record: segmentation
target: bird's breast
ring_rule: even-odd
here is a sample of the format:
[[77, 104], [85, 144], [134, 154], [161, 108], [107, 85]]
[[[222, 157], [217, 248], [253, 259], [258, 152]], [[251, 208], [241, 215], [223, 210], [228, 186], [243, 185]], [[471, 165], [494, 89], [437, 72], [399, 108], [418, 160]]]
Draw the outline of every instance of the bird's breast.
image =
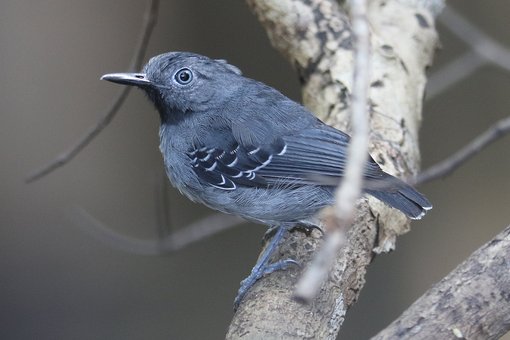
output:
[[199, 180], [192, 168], [189, 157], [186, 153], [189, 149], [192, 137], [185, 133], [186, 131], [170, 125], [162, 125], [160, 128], [160, 148], [164, 161], [166, 172], [171, 184], [193, 201], [201, 201], [198, 195], [201, 189]]

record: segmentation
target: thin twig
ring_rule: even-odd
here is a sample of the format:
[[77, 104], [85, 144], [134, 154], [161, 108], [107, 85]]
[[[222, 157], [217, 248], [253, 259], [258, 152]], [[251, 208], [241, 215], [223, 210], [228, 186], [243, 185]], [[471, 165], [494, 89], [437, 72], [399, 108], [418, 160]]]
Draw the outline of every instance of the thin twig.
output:
[[131, 253], [143, 255], [159, 255], [174, 252], [194, 243], [233, 227], [247, 222], [236, 216], [217, 213], [204, 218], [187, 226], [175, 231], [163, 238], [152, 240], [144, 240], [128, 236], [117, 232], [81, 208], [76, 208], [76, 213], [82, 218], [76, 219], [76, 214], [73, 215], [74, 219], [82, 226], [84, 231], [92, 235], [101, 241], [112, 247]]
[[468, 45], [478, 54], [492, 63], [510, 72], [510, 49], [507, 48], [493, 39], [452, 8], [447, 5], [439, 19], [442, 24], [446, 26], [449, 30]]
[[[442, 161], [435, 164], [422, 172], [413, 179], [406, 181], [412, 185], [416, 185], [428, 182], [444, 177], [448, 176], [470, 159], [494, 142], [500, 139], [510, 133], [510, 116], [501, 120], [494, 124], [484, 132], [453, 154]], [[386, 181], [366, 181], [362, 187], [374, 190], [380, 190], [394, 186], [394, 183], [390, 180]], [[337, 181], [326, 176], [317, 176], [313, 178], [323, 185], [333, 186], [337, 184]]]
[[[130, 91], [131, 87], [125, 86], [113, 101], [111, 105], [100, 120], [86, 132], [84, 136], [75, 143], [72, 147], [55, 158], [48, 164], [35, 171], [26, 178], [26, 183], [30, 183], [47, 175], [62, 166], [66, 164], [71, 160], [99, 134], [112, 120], [126, 99]], [[159, 0], [151, 0], [146, 13], [141, 35], [139, 43], [129, 67], [129, 70], [136, 70], [140, 69], [142, 61], [146, 51], [152, 32], [157, 20], [159, 4]]]
[[468, 51], [434, 72], [429, 78], [427, 83], [426, 98], [427, 101], [431, 100], [435, 97], [454, 85], [458, 83], [469, 76], [478, 69], [489, 62], [474, 51], [470, 50]]
[[171, 206], [168, 193], [167, 185], [168, 179], [166, 173], [162, 170], [155, 178], [155, 195], [156, 209], [157, 231], [158, 237], [162, 239], [172, 232]]
[[436, 71], [429, 78], [427, 89], [427, 95], [426, 99], [430, 100], [436, 96], [468, 76], [484, 65], [491, 63], [504, 69], [510, 72], [510, 49], [497, 42], [452, 8], [447, 5], [439, 18], [439, 19], [446, 28], [470, 47], [470, 50]]
[[[115, 231], [114, 229], [102, 222], [82, 208], [76, 208], [76, 213], [72, 216], [84, 230], [111, 247], [131, 253], [143, 255], [160, 255], [177, 251], [191, 244], [212, 236], [225, 230], [247, 222], [239, 217], [219, 213], [213, 214], [179, 229], [172, 228], [166, 184], [167, 179], [164, 173], [159, 178], [156, 189], [157, 240], [144, 240], [128, 236]], [[80, 215], [80, 220], [76, 219], [76, 215]]]
[[510, 117], [508, 117], [499, 121], [479, 136], [473, 140], [451, 156], [439, 163], [422, 172], [414, 181], [415, 184], [420, 184], [446, 176], [453, 172], [465, 162], [493, 142], [510, 132]]
[[370, 40], [369, 29], [367, 17], [367, 0], [351, 0], [352, 33], [355, 39], [354, 64], [354, 71], [351, 112], [352, 136], [348, 150], [348, 160], [343, 179], [335, 195], [336, 202], [334, 209], [326, 210], [333, 215], [324, 219], [330, 232], [324, 243], [313, 259], [310, 265], [303, 274], [296, 287], [294, 294], [295, 298], [301, 301], [308, 302], [314, 299], [325, 280], [326, 280], [338, 251], [345, 241], [344, 233], [351, 222], [354, 214], [355, 203], [361, 194], [361, 189], [363, 169], [367, 156], [369, 133], [369, 128], [367, 110], [368, 104]]

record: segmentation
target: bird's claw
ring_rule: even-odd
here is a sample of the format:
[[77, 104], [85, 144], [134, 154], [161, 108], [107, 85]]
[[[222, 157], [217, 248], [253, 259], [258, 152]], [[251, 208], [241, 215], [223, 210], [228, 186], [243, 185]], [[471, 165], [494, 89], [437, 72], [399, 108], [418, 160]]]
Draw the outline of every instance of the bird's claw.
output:
[[324, 231], [320, 226], [313, 224], [297, 224], [299, 225], [295, 225], [291, 230], [296, 230], [304, 232], [307, 236], [311, 236], [310, 235], [313, 230], [316, 230], [320, 232], [321, 236], [324, 236]]
[[236, 297], [234, 301], [234, 311], [237, 310], [241, 302], [247, 293], [256, 282], [263, 277], [272, 273], [279, 270], [284, 270], [288, 268], [293, 265], [300, 267], [302, 266], [296, 261], [292, 259], [283, 260], [257, 268], [257, 266], [255, 266], [249, 276], [242, 281]]
[[234, 304], [234, 310], [236, 310], [248, 291], [260, 278], [277, 270], [285, 269], [292, 265], [299, 265], [295, 260], [289, 259], [279, 261], [269, 265], [269, 260], [287, 231], [287, 229], [283, 226], [270, 229], [266, 235], [274, 231], [274, 234], [272, 238], [269, 242], [253, 268], [249, 276], [241, 282], [241, 286], [235, 299]]

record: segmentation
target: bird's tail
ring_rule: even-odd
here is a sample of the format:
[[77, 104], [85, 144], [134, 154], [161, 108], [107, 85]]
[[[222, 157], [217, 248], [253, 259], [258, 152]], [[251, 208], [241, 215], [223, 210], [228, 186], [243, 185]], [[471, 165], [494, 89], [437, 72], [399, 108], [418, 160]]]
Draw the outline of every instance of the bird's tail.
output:
[[421, 219], [428, 210], [432, 209], [432, 205], [425, 196], [418, 192], [414, 188], [393, 176], [387, 175], [384, 179], [376, 181], [372, 189], [365, 189], [366, 192], [387, 204], [401, 211], [412, 219]]

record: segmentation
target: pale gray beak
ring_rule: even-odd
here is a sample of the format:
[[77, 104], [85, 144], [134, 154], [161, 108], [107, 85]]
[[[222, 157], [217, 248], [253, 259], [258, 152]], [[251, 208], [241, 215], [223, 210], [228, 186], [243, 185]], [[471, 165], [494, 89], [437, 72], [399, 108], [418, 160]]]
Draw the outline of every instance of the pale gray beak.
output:
[[142, 73], [113, 73], [104, 75], [99, 79], [109, 81], [115, 83], [126, 85], [143, 86], [147, 86], [152, 84], [151, 81], [146, 78], [146, 74]]

